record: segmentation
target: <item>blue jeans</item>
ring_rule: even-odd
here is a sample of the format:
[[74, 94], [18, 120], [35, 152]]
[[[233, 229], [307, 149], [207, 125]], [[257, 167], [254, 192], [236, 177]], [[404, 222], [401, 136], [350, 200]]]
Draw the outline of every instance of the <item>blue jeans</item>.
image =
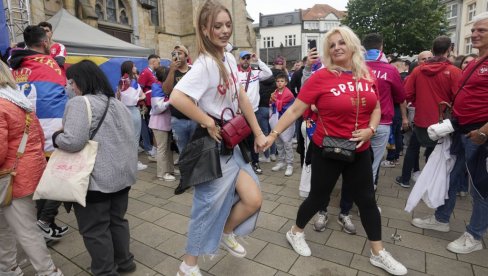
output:
[[[235, 186], [238, 174], [242, 170], [252, 177], [254, 183], [247, 183], [250, 185], [259, 185], [259, 179], [254, 172], [250, 164], [245, 162], [239, 147], [235, 147], [232, 155], [221, 155], [220, 158], [222, 173], [223, 176], [212, 181], [205, 182], [195, 186], [194, 191], [190, 223], [189, 221], [188, 238], [186, 249], [187, 254], [193, 256], [216, 254], [219, 246], [224, 227], [232, 207], [239, 199]], [[253, 231], [257, 220], [258, 211], [247, 219], [237, 227], [233, 232], [237, 235], [248, 235]]]
[[[255, 113], [258, 123], [261, 129], [266, 136], [269, 135], [270, 131], [271, 131], [269, 123], [269, 107], [259, 107], [257, 111]], [[273, 145], [269, 149], [264, 152], [264, 155], [267, 159], [270, 155], [270, 153], [272, 154], [276, 154], [276, 146], [273, 142]]]
[[449, 198], [445, 200], [444, 205], [438, 207], [435, 212], [435, 217], [437, 221], [444, 223], [448, 223], [455, 206], [456, 202], [456, 195], [459, 190], [459, 187], [467, 183], [466, 172], [466, 165], [465, 152], [462, 146], [456, 153], [456, 160], [453, 168], [450, 174], [449, 188], [448, 193]]
[[403, 149], [403, 139], [401, 131], [402, 123], [401, 113], [400, 109], [398, 105], [395, 105], [395, 115], [394, 115], [392, 127], [394, 136], [395, 145], [395, 149], [393, 150], [388, 150], [386, 160], [393, 161], [399, 159], [400, 153]]
[[467, 232], [471, 234], [477, 240], [481, 240], [488, 229], [488, 197], [484, 199], [477, 188], [487, 184], [488, 182], [488, 174], [486, 164], [487, 152], [484, 146], [480, 146], [472, 143], [469, 139], [463, 136], [462, 141], [465, 149], [466, 163], [471, 181], [473, 185], [471, 193], [473, 200], [473, 207], [470, 221], [466, 228]]
[[177, 118], [172, 116], [171, 118], [171, 122], [173, 137], [176, 141], [179, 153], [181, 154], [183, 150], [186, 146], [187, 144], [190, 140], [192, 135], [195, 130], [197, 125], [196, 122], [192, 121], [193, 120], [179, 119]]
[[376, 178], [379, 166], [385, 152], [389, 137], [390, 133], [390, 125], [379, 125], [377, 129], [376, 133], [371, 139], [371, 147], [373, 154], [372, 173], [373, 171], [373, 182]]

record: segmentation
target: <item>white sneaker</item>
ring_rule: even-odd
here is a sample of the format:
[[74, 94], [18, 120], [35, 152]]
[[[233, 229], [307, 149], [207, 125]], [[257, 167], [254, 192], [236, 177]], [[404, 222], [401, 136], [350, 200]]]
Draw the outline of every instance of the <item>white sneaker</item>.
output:
[[21, 268], [19, 267], [21, 266], [16, 266], [14, 270], [11, 270], [7, 272], [0, 272], [0, 275], [5, 276], [24, 276], [24, 274]]
[[387, 160], [383, 160], [380, 164], [381, 167], [386, 168], [394, 168], [396, 166], [394, 162], [392, 161]]
[[431, 215], [431, 216], [421, 219], [422, 218], [414, 218], [411, 223], [413, 225], [419, 228], [428, 229], [434, 230], [442, 232], [449, 232], [450, 228], [449, 223], [443, 223], [436, 220], [435, 215]]
[[226, 250], [232, 255], [236, 257], [243, 258], [245, 257], [247, 253], [244, 247], [235, 239], [235, 233], [227, 234], [224, 233], [222, 236], [221, 243]]
[[375, 266], [379, 267], [383, 269], [389, 273], [393, 275], [406, 275], [408, 271], [406, 267], [392, 257], [391, 254], [384, 249], [382, 249], [379, 253], [379, 255], [374, 255], [371, 251], [370, 263]]
[[271, 161], [270, 157], [259, 157], [259, 162], [262, 163], [270, 163]]
[[287, 165], [285, 173], [285, 176], [291, 176], [293, 173], [293, 166], [291, 165]]
[[144, 150], [140, 145], [138, 148], [138, 153], [140, 153], [144, 152]]
[[163, 177], [159, 177], [159, 180], [161, 180], [169, 182], [177, 180], [176, 179], [174, 175], [173, 177], [173, 175], [169, 173], [165, 173]]
[[138, 160], [137, 169], [138, 171], [147, 169], [148, 166], [144, 164], [139, 161]]
[[421, 173], [421, 171], [416, 171], [412, 173], [411, 178], [412, 182], [413, 182], [415, 183], [420, 175]]
[[302, 256], [311, 256], [311, 251], [308, 245], [305, 240], [305, 234], [302, 232], [298, 232], [294, 234], [293, 234], [291, 229], [286, 233], [286, 237], [288, 241], [292, 247], [295, 251], [297, 253]]
[[273, 162], [275, 162], [277, 159], [275, 154], [270, 154], [270, 160]]
[[173, 172], [173, 173], [175, 176], [180, 175], [181, 175], [181, 174], [180, 170], [175, 168]]
[[460, 254], [467, 254], [475, 251], [482, 250], [483, 248], [482, 242], [479, 240], [474, 239], [474, 238], [470, 233], [466, 232], [461, 235], [461, 237], [454, 241], [448, 244], [447, 249], [452, 252]]
[[151, 150], [147, 152], [146, 153], [150, 156], [155, 156], [157, 152], [156, 146], [155, 148], [154, 145]]
[[286, 166], [286, 164], [281, 162], [279, 162], [274, 166], [273, 166], [271, 170], [274, 171], [278, 171], [284, 169]]
[[155, 156], [148, 155], [148, 157], [147, 157], [149, 162], [157, 162], [157, 160]]
[[[179, 270], [176, 275], [179, 276], [202, 276], [202, 275], [198, 266], [198, 265], [193, 266], [191, 267], [187, 265], [182, 262], [182, 263], [179, 268]], [[185, 270], [185, 267], [190, 267], [188, 268]], [[180, 273], [181, 272], [183, 273]]]

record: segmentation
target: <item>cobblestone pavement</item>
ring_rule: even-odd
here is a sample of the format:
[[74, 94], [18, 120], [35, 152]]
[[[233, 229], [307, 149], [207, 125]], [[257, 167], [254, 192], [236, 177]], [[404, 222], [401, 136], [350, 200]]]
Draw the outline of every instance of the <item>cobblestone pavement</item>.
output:
[[[351, 212], [353, 221], [358, 228], [357, 235], [349, 235], [343, 232], [336, 221], [339, 213], [340, 181], [333, 192], [329, 209], [329, 222], [325, 232], [315, 232], [309, 224], [306, 229], [306, 238], [312, 250], [312, 257], [302, 257], [295, 253], [286, 240], [285, 234], [294, 222], [298, 207], [303, 200], [297, 195], [301, 169], [297, 160], [292, 177], [284, 177], [284, 171], [272, 172], [271, 168], [274, 163], [262, 163], [263, 173], [260, 177], [264, 199], [257, 228], [243, 243], [248, 252], [246, 258], [238, 259], [221, 250], [212, 258], [200, 258], [199, 263], [204, 275], [230, 275], [234, 276], [247, 275], [274, 276], [297, 275], [388, 275], [382, 270], [369, 264], [369, 247], [355, 207]], [[488, 275], [488, 249], [465, 255], [451, 253], [446, 248], [447, 244], [461, 235], [469, 221], [471, 211], [471, 201], [469, 197], [459, 198], [451, 221], [451, 231], [447, 233], [419, 229], [410, 224], [412, 217], [426, 216], [434, 212], [421, 202], [412, 214], [403, 211], [410, 189], [402, 188], [394, 183], [395, 176], [400, 175], [401, 164], [397, 168], [380, 169], [380, 181], [376, 195], [378, 204], [382, 210], [383, 240], [387, 249], [409, 269], [409, 275]], [[131, 249], [137, 263], [137, 270], [129, 275], [175, 275], [184, 253], [189, 216], [192, 200], [191, 191], [175, 197], [173, 191], [178, 182], [166, 182], [157, 180], [155, 176], [155, 163], [149, 163], [142, 153], [139, 159], [149, 165], [149, 169], [139, 172], [137, 182], [131, 190], [127, 215], [131, 230]], [[73, 213], [67, 214], [60, 208], [59, 222], [68, 224], [71, 228], [69, 233], [61, 240], [49, 245], [56, 265], [60, 267], [65, 275], [89, 275], [90, 257], [77, 230], [77, 224]], [[32, 267], [28, 266], [24, 270], [27, 275], [33, 275]], [[391, 239], [393, 234], [401, 235], [401, 240]], [[488, 240], [485, 235], [484, 244], [488, 246]]]

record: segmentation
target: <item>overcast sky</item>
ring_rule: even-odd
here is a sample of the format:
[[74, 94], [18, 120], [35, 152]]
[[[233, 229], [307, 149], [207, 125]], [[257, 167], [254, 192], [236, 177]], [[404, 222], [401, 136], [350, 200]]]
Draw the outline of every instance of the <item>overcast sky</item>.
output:
[[279, 1], [271, 0], [246, 0], [247, 6], [247, 11], [255, 21], [253, 22], [258, 24], [259, 20], [259, 13], [265, 14], [271, 14], [289, 12], [293, 11], [296, 9], [305, 9], [313, 7], [314, 4], [327, 4], [339, 10], [345, 10], [348, 0], [324, 0], [320, 1], [314, 0], [283, 0]]

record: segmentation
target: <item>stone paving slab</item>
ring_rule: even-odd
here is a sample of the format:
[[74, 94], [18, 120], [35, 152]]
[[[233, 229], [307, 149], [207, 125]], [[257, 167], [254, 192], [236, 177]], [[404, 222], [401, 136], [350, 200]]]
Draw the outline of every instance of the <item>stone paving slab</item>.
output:
[[[248, 253], [245, 259], [234, 258], [221, 248], [214, 257], [206, 256], [199, 259], [199, 264], [205, 276], [238, 276], [242, 275], [299, 276], [353, 275], [358, 276], [389, 275], [382, 270], [369, 264], [370, 248], [355, 205], [350, 213], [357, 228], [357, 235], [346, 235], [336, 221], [340, 211], [339, 207], [342, 179], [338, 182], [332, 193], [328, 209], [329, 221], [325, 232], [315, 232], [312, 228], [313, 218], [305, 229], [306, 238], [312, 251], [312, 257], [302, 257], [295, 253], [285, 238], [285, 233], [294, 225], [298, 208], [302, 201], [298, 194], [300, 172], [297, 155], [293, 177], [284, 177], [282, 172], [270, 172], [274, 162], [262, 164], [264, 172], [260, 176], [264, 200], [257, 228], [249, 237], [243, 237], [241, 241]], [[467, 275], [488, 276], [488, 249], [464, 255], [452, 253], [446, 250], [447, 244], [461, 235], [469, 221], [472, 205], [470, 197], [458, 197], [456, 207], [451, 220], [451, 232], [445, 233], [420, 229], [411, 225], [412, 218], [430, 215], [434, 212], [421, 201], [411, 214], [402, 210], [412, 188], [406, 189], [394, 184], [394, 177], [400, 174], [401, 166], [380, 170], [380, 180], [376, 196], [378, 204], [382, 210], [382, 239], [386, 248], [409, 269], [409, 275], [433, 275], [450, 276]], [[155, 163], [149, 163], [149, 168], [138, 173], [138, 182], [131, 189], [127, 217], [131, 231], [131, 248], [137, 264], [137, 270], [129, 275], [139, 276], [166, 275], [174, 276], [180, 264], [187, 241], [186, 237], [192, 202], [192, 190], [176, 197], [173, 191], [179, 181], [167, 182], [157, 180], [155, 176]], [[90, 257], [77, 230], [77, 222], [73, 213], [68, 214], [60, 207], [58, 218], [59, 224], [67, 224], [72, 228], [62, 240], [48, 243], [55, 263], [68, 275], [89, 276]], [[26, 276], [35, 275], [28, 262], [22, 266]], [[391, 234], [401, 234], [401, 241], [392, 240]], [[488, 244], [488, 237], [484, 236], [484, 244]], [[145, 155], [141, 154], [140, 159], [145, 162]]]

